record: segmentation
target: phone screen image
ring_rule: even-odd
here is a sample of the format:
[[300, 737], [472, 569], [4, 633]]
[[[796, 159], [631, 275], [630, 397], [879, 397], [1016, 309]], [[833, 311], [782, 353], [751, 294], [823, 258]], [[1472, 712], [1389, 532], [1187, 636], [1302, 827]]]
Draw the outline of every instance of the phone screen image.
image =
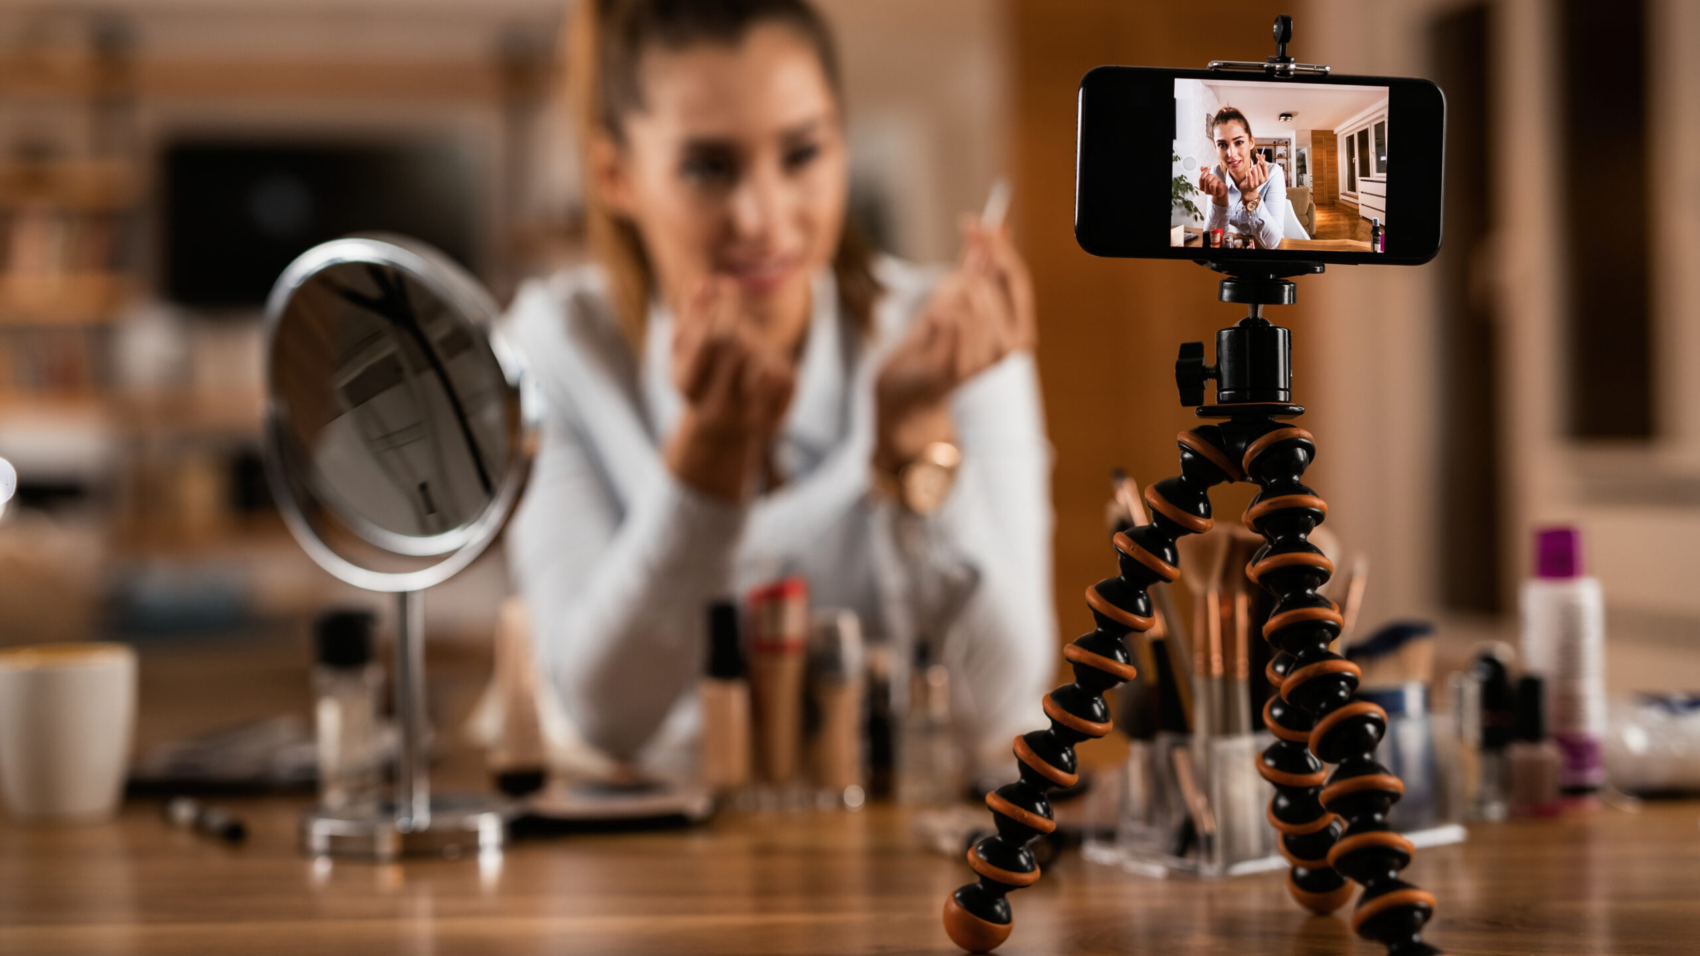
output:
[[1264, 80], [1174, 78], [1175, 119], [1172, 152], [1169, 246], [1179, 248], [1351, 253], [1373, 256], [1386, 252], [1390, 138], [1390, 87], [1368, 85], [1271, 83]]

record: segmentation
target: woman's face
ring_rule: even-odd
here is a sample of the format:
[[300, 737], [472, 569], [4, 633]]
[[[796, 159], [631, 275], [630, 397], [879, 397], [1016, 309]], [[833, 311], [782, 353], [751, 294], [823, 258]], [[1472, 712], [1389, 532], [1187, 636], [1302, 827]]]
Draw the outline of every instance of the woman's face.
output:
[[664, 296], [676, 309], [704, 278], [731, 278], [743, 296], [744, 312], [777, 344], [789, 349], [799, 341], [809, 318], [811, 274], [832, 261], [843, 226], [847, 188], [847, 156], [838, 104], [813, 47], [788, 26], [768, 25], [752, 28], [737, 47], [702, 42], [676, 51], [657, 47], [644, 54], [639, 68], [644, 107], [624, 118], [624, 145], [602, 144], [596, 166], [597, 186], [610, 209], [636, 224]]
[[1215, 126], [1216, 145], [1221, 163], [1231, 177], [1237, 180], [1243, 178], [1250, 168], [1255, 147], [1255, 141], [1242, 124], [1235, 119]]

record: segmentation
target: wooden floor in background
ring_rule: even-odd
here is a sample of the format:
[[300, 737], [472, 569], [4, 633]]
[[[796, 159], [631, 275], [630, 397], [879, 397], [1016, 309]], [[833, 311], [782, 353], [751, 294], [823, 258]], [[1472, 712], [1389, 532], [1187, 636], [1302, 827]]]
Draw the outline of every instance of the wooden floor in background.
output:
[[1316, 228], [1314, 238], [1369, 241], [1371, 224], [1369, 220], [1361, 218], [1358, 205], [1345, 201], [1327, 205], [1316, 205]]

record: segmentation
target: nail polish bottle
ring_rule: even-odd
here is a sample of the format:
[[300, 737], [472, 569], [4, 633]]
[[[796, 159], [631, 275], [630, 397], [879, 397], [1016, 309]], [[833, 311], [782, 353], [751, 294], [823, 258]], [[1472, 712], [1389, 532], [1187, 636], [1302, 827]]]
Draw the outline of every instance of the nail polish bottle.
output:
[[1519, 683], [1516, 698], [1515, 738], [1508, 751], [1511, 768], [1511, 811], [1518, 816], [1548, 816], [1558, 812], [1561, 794], [1560, 782], [1561, 754], [1555, 743], [1547, 737], [1545, 722], [1544, 682], [1537, 676], [1524, 676]]
[[1514, 694], [1505, 660], [1489, 651], [1478, 656], [1472, 664], [1472, 676], [1478, 685], [1480, 730], [1479, 743], [1480, 778], [1473, 815], [1477, 820], [1502, 821], [1508, 814], [1511, 783], [1508, 749], [1512, 741], [1515, 712]]

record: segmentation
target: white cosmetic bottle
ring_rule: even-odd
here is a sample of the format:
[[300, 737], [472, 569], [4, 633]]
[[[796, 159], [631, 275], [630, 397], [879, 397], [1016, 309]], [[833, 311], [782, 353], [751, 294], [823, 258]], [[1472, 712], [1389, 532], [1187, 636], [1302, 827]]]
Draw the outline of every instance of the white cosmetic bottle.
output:
[[1604, 617], [1602, 592], [1598, 580], [1583, 575], [1580, 531], [1572, 526], [1538, 529], [1535, 535], [1535, 576], [1524, 584], [1521, 597], [1522, 656], [1525, 672], [1543, 678], [1550, 735], [1561, 754], [1560, 785], [1565, 796], [1578, 797], [1594, 793], [1605, 783], [1601, 744], [1605, 732]]

